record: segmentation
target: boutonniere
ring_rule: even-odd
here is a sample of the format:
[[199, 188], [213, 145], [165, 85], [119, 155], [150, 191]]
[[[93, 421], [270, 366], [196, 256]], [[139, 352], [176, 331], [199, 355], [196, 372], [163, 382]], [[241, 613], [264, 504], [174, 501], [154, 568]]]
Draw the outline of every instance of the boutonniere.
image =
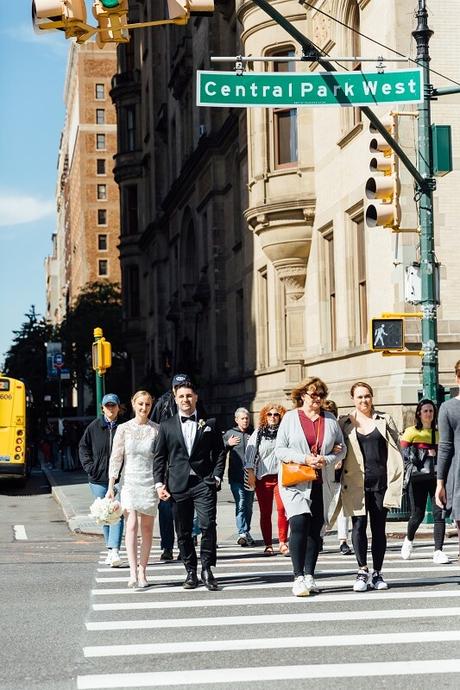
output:
[[198, 427], [200, 430], [204, 428], [206, 424], [205, 420], [201, 419], [198, 422]]

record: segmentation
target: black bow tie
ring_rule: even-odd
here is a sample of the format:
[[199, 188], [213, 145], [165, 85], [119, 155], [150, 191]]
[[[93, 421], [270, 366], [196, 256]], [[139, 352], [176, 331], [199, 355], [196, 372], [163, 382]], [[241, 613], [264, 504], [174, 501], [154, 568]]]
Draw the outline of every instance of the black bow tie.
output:
[[196, 422], [196, 418], [195, 415], [193, 415], [189, 417], [182, 416], [180, 417], [181, 423], [184, 423], [188, 421]]

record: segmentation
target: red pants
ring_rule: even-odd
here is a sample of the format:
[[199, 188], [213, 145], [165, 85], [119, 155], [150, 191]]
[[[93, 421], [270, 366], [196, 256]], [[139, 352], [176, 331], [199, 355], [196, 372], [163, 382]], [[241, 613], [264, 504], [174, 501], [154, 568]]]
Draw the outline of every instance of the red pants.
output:
[[278, 474], [266, 475], [261, 478], [256, 480], [256, 486], [255, 490], [259, 506], [260, 514], [260, 525], [265, 545], [272, 545], [272, 519], [273, 497], [275, 500], [278, 517], [278, 532], [279, 542], [287, 542], [288, 536], [288, 520], [286, 516], [285, 509], [280, 496], [278, 486]]

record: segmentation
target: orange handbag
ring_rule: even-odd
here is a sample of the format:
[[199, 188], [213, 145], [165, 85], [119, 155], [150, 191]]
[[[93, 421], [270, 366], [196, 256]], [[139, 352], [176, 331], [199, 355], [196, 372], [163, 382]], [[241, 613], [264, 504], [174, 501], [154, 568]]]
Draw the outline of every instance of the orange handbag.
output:
[[312, 467], [304, 464], [300, 464], [292, 461], [282, 463], [281, 482], [283, 486], [288, 487], [303, 482], [311, 482], [317, 479], [317, 471]]

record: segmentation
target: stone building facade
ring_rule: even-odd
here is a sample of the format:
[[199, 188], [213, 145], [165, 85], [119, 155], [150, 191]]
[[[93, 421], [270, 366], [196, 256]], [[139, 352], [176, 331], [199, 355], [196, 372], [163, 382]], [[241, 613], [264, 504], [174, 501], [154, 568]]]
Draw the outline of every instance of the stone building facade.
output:
[[119, 243], [119, 192], [113, 176], [113, 160], [117, 144], [117, 130], [115, 109], [109, 96], [111, 79], [116, 70], [116, 48], [110, 45], [101, 50], [92, 42], [82, 45], [72, 44], [70, 48], [64, 89], [65, 117], [58, 158], [57, 196], [57, 230], [53, 237], [53, 254], [45, 260], [46, 284], [51, 287], [47, 294], [47, 318], [56, 324], [61, 321], [68, 306], [75, 300], [83, 286], [90, 282], [102, 280], [120, 283]]
[[[263, 109], [205, 108], [196, 106], [195, 71], [212, 68], [209, 55], [300, 56], [300, 46], [252, 2], [216, 0], [213, 18], [193, 17], [187, 26], [133, 32], [131, 43], [119, 48], [119, 73], [113, 78], [111, 94], [117, 109], [119, 127], [115, 174], [121, 193], [121, 256], [127, 350], [132, 358], [133, 384], [166, 385], [172, 370], [187, 370], [196, 377], [210, 410], [229, 419], [233, 408], [243, 404], [256, 411], [268, 400], [286, 401], [290, 391], [304, 376], [319, 375], [328, 383], [331, 395], [343, 410], [348, 408], [350, 383], [364, 378], [374, 387], [377, 405], [392, 410], [402, 427], [406, 408], [414, 405], [420, 385], [420, 359], [414, 356], [387, 358], [369, 351], [368, 319], [384, 312], [414, 312], [418, 307], [405, 303], [404, 284], [405, 268], [418, 258], [418, 235], [365, 227], [364, 185], [369, 174], [368, 125], [358, 108]], [[312, 0], [304, 7], [294, 0], [273, 0], [278, 10], [330, 56], [384, 57], [388, 69], [399, 69], [390, 49], [414, 56], [415, 0], [387, 0], [383, 13], [380, 0]], [[439, 181], [435, 199], [436, 251], [442, 266], [439, 329], [441, 383], [450, 383], [453, 363], [460, 357], [456, 299], [460, 257], [455, 251], [455, 219], [460, 208], [456, 187], [459, 180], [459, 96], [450, 96], [433, 103], [433, 122], [453, 125], [454, 171]], [[439, 87], [455, 76], [455, 26], [460, 29], [460, 19], [453, 0], [447, 0], [445, 12], [429, 16], [435, 35], [431, 42], [433, 81]], [[415, 161], [417, 128], [414, 106], [398, 106], [399, 141]], [[401, 170], [401, 202], [404, 228], [417, 228], [417, 218], [412, 179]], [[139, 1], [130, 3], [130, 22], [164, 17], [161, 8]], [[318, 70], [318, 64], [290, 61], [282, 63], [251, 63], [254, 70]], [[418, 319], [408, 320], [408, 341], [421, 339]], [[356, 60], [346, 67], [372, 71], [376, 65]], [[383, 117], [390, 108], [375, 107], [376, 114]]]

